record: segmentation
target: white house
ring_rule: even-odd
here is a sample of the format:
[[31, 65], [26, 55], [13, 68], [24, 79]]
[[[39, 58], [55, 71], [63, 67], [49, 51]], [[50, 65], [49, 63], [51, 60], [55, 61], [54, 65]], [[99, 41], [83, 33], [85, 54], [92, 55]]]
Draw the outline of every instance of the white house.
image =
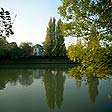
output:
[[38, 44], [37, 44], [33, 46], [33, 55], [36, 56], [43, 56], [44, 54], [44, 50], [43, 46], [42, 46]]

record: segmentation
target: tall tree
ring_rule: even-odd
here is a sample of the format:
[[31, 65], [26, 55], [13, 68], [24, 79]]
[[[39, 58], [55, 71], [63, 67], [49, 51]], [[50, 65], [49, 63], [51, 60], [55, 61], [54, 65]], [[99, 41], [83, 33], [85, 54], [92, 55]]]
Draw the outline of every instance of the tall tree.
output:
[[64, 41], [64, 37], [62, 33], [62, 28], [61, 30], [62, 22], [60, 18], [57, 23], [56, 28], [55, 41], [55, 56], [62, 56], [66, 55], [66, 49]]
[[52, 46], [53, 42], [53, 38], [52, 35], [54, 34], [53, 31], [52, 22], [52, 18], [50, 18], [47, 29], [46, 34], [46, 36], [44, 44], [45, 53], [47, 56], [51, 56], [52, 54], [52, 48], [53, 44]]
[[53, 57], [54, 55], [54, 48], [56, 47], [54, 47], [56, 43], [55, 38], [55, 36], [56, 24], [55, 25], [56, 20], [54, 16], [53, 18], [51, 30], [51, 41], [52, 39], [51, 47], [52, 49], [51, 50]]
[[[73, 45], [69, 47], [68, 51], [68, 55], [71, 60], [77, 60], [81, 63], [81, 67], [79, 67], [80, 72], [84, 74], [90, 74], [95, 73], [92, 75], [101, 77], [101, 75], [98, 75], [100, 71], [101, 70], [108, 69], [110, 68], [106, 66], [109, 65], [111, 68], [112, 62], [112, 18], [112, 1], [110, 0], [60, 0], [62, 1], [62, 5], [59, 8], [59, 12], [61, 16], [65, 19], [63, 26], [63, 29], [65, 36], [72, 36], [83, 39], [83, 46], [81, 42], [80, 45]], [[108, 56], [108, 60], [107, 58]]]
[[47, 29], [46, 36], [45, 40], [44, 45], [45, 52], [47, 56], [62, 56], [66, 54], [66, 48], [64, 42], [64, 37], [63, 37], [61, 28], [62, 22], [60, 18], [58, 21], [56, 26], [55, 21], [56, 21], [54, 17], [53, 19], [51, 18], [50, 17], [49, 23]]

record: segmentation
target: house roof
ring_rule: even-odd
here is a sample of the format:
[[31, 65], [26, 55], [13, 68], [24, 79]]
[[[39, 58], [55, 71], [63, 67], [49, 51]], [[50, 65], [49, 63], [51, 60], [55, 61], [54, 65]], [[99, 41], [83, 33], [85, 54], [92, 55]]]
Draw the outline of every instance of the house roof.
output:
[[44, 47], [40, 45], [41, 44], [37, 44], [32, 47]]

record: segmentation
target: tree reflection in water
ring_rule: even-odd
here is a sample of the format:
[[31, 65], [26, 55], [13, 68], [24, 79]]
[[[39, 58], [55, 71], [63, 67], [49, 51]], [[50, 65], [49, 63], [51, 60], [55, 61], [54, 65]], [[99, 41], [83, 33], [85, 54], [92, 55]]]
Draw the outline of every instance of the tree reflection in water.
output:
[[46, 94], [48, 105], [50, 109], [51, 110], [55, 108], [55, 106], [58, 106], [56, 107], [61, 108], [63, 100], [63, 94], [64, 88], [65, 78], [66, 78], [63, 71], [59, 70], [55, 71], [51, 70], [47, 69], [49, 70], [46, 70], [44, 75], [43, 76], [43, 80], [45, 87]]
[[[88, 91], [90, 98], [93, 103], [95, 103], [96, 99], [96, 98], [98, 95], [98, 90], [99, 80], [104, 80], [109, 79], [110, 76], [112, 76], [112, 69], [109, 67], [105, 66], [105, 68], [103, 67], [104, 68], [100, 68], [96, 70], [91, 70], [87, 68], [87, 69], [82, 68], [83, 67], [79, 66], [69, 69], [68, 73], [69, 77], [74, 78], [75, 78], [76, 84], [78, 89], [79, 87], [80, 89], [82, 81], [85, 81], [85, 83], [88, 87]], [[111, 93], [110, 92], [107, 96], [109, 100], [110, 99], [112, 98]], [[91, 72], [94, 71], [93, 73]], [[92, 68], [91, 66], [90, 68]]]
[[[43, 82], [45, 89], [46, 97], [48, 105], [50, 109], [50, 110], [62, 107], [63, 99], [65, 79], [67, 79], [66, 74], [67, 74], [65, 70], [61, 70], [57, 69], [56, 70], [50, 69], [30, 69], [16, 69], [10, 70], [12, 69], [4, 70], [6, 69], [2, 70], [1, 68], [0, 73], [0, 90], [4, 90], [2, 89], [6, 88], [7, 84], [18, 85], [16, 84], [21, 84], [21, 85], [26, 87], [32, 85], [35, 79], [42, 79], [41, 81]], [[105, 79], [109, 79], [109, 77], [112, 73], [111, 70], [108, 70], [104, 69], [100, 71], [96, 71], [96, 73], [89, 72], [85, 71], [84, 70], [82, 74], [82, 69], [80, 67], [76, 67], [69, 70], [68, 75], [69, 76], [73, 78], [75, 78], [77, 88], [80, 88], [83, 83], [81, 82], [85, 82], [85, 84], [88, 88], [88, 93], [90, 98], [93, 103], [95, 103], [97, 97], [99, 92], [98, 91], [99, 80]], [[112, 97], [111, 84], [107, 95], [107, 99], [112, 100]]]
[[96, 100], [96, 96], [98, 96], [98, 88], [99, 82], [98, 78], [92, 77], [91, 77], [87, 79], [88, 86], [88, 90], [90, 98], [91, 99], [94, 104]]
[[5, 89], [7, 84], [18, 85], [16, 84], [21, 84], [21, 85], [26, 87], [31, 85], [34, 81], [36, 79], [43, 79], [44, 84], [46, 93], [46, 96], [49, 108], [52, 109], [54, 109], [56, 105], [59, 108], [61, 108], [63, 100], [64, 85], [66, 77], [64, 73], [66, 73], [62, 70], [42, 69], [44, 70], [38, 69], [35, 70], [31, 69], [24, 69], [26, 70], [22, 69], [23, 70], [19, 69], [20, 70], [12, 69], [14, 70], [9, 69], [7, 70], [3, 69], [3, 71], [1, 68], [0, 73], [0, 90], [1, 90]]
[[27, 69], [23, 70], [25, 69], [21, 70], [16, 69], [18, 70], [14, 69], [13, 70], [11, 69], [7, 69], [9, 70], [5, 69], [2, 70], [1, 68], [0, 73], [0, 90], [3, 90], [5, 87], [7, 83], [14, 84], [12, 85], [17, 85], [18, 83], [24, 86], [29, 86], [33, 83], [34, 79], [41, 78], [39, 77], [43, 76], [43, 72], [46, 70], [42, 70], [36, 69], [38, 70]]

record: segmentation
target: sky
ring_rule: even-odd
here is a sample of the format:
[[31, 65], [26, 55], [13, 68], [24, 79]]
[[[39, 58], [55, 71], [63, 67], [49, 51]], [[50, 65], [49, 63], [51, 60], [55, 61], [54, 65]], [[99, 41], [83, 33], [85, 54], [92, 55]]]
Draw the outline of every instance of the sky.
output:
[[[15, 42], [19, 45], [22, 42], [32, 42], [34, 44], [41, 44], [45, 41], [46, 31], [46, 30], [50, 17], [54, 17], [58, 20], [60, 17], [61, 16], [57, 13], [58, 11], [58, 9], [57, 9], [61, 4], [60, 0], [0, 0], [0, 7], [2, 7], [6, 10], [10, 11], [12, 20], [13, 20], [16, 14], [17, 14], [17, 16], [13, 25], [13, 27], [14, 35], [10, 36], [8, 39], [9, 42]], [[75, 41], [74, 39], [69, 38], [65, 38], [66, 47], [67, 45]]]

